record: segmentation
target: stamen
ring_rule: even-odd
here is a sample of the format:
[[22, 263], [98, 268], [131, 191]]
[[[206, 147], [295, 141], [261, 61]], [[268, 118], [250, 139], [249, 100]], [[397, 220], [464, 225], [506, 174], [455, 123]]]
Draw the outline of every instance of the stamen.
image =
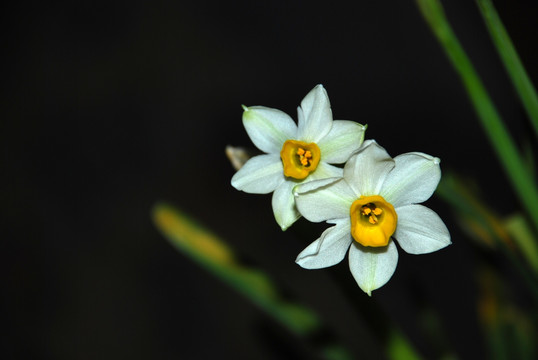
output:
[[302, 165], [306, 167], [311, 165], [312, 159], [312, 153], [310, 150], [306, 150], [306, 151], [302, 148], [298, 148], [297, 153], [298, 157], [299, 155], [299, 160]]
[[368, 204], [362, 206], [361, 209], [361, 215], [369, 217], [368, 218], [369, 223], [373, 224], [374, 226], [378, 221], [378, 216], [380, 216], [381, 215], [383, 211], [380, 207], [376, 207], [376, 205], [372, 203], [368, 203]]

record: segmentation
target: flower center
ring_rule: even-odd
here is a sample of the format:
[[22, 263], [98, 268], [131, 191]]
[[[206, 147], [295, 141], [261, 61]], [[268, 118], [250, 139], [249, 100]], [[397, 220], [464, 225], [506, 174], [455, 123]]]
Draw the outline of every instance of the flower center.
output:
[[378, 207], [373, 203], [369, 203], [367, 204], [362, 206], [360, 210], [361, 215], [368, 217], [368, 219], [369, 223], [374, 224], [378, 223], [379, 219], [378, 220], [378, 216], [381, 216], [383, 212], [382, 208]]
[[312, 162], [312, 154], [310, 150], [305, 150], [302, 148], [298, 148], [297, 153], [298, 156], [301, 164], [306, 167], [310, 167], [310, 166]]
[[307, 143], [295, 140], [287, 140], [283, 146], [280, 154], [284, 169], [284, 176], [291, 177], [300, 180], [304, 179], [317, 168], [319, 162], [321, 153], [319, 147], [314, 143]]
[[388, 245], [390, 238], [395, 231], [397, 223], [397, 215], [392, 204], [388, 203], [381, 196], [376, 195], [372, 196], [362, 196], [358, 199], [354, 201], [350, 209], [351, 230], [351, 234], [355, 241], [364, 246], [379, 247]]

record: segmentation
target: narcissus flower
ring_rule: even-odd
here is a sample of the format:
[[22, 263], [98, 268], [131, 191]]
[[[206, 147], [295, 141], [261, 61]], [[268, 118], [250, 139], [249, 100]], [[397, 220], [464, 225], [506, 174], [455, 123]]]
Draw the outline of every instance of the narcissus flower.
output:
[[392, 159], [383, 148], [374, 141], [367, 141], [359, 151], [349, 159], [344, 169], [343, 178], [324, 179], [296, 186], [294, 190], [298, 209], [305, 218], [313, 222], [325, 221], [334, 225], [323, 232], [321, 236], [298, 255], [296, 262], [304, 268], [311, 269], [324, 268], [340, 263], [348, 251], [350, 270], [361, 289], [368, 294], [387, 283], [395, 271], [398, 260], [398, 253], [394, 239], [405, 252], [412, 254], [423, 254], [436, 251], [450, 244], [450, 235], [442, 220], [435, 212], [424, 206], [418, 204], [430, 198], [437, 186], [441, 176], [439, 159], [425, 154], [416, 152], [403, 154]]
[[298, 125], [290, 116], [279, 110], [260, 106], [244, 107], [243, 124], [254, 145], [266, 153], [249, 159], [233, 177], [231, 183], [236, 189], [251, 193], [264, 194], [273, 192], [272, 205], [275, 219], [284, 231], [301, 216], [296, 208], [292, 188], [307, 181], [343, 176], [343, 169], [332, 165], [346, 162], [353, 152], [357, 151], [363, 142], [366, 126], [351, 121], [333, 120], [329, 99], [324, 88], [319, 84], [305, 96], [298, 108]]

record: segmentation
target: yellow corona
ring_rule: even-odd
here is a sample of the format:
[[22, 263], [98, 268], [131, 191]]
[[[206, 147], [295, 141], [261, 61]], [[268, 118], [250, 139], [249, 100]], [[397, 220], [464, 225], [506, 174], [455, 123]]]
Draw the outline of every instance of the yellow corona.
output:
[[319, 163], [321, 155], [321, 151], [316, 143], [307, 143], [295, 140], [286, 140], [280, 153], [281, 158], [284, 170], [284, 175], [299, 180], [304, 179], [312, 172], [316, 169]]
[[364, 246], [376, 247], [380, 247], [388, 245], [390, 238], [395, 231], [397, 223], [397, 215], [392, 205], [384, 200], [381, 196], [375, 195], [373, 196], [362, 196], [353, 202], [350, 209], [351, 233], [354, 240]]

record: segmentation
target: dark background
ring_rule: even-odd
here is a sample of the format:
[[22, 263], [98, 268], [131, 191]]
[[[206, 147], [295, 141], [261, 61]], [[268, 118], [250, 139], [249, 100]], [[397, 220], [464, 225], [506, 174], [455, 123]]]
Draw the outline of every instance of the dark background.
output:
[[[374, 138], [393, 155], [417, 150], [441, 157], [443, 170], [454, 170], [476, 179], [489, 203], [504, 216], [518, 208], [506, 180], [491, 151], [459, 81], [414, 4], [410, 1], [313, 2], [309, 1], [219, 2], [192, 1], [35, 3], [22, 2], [3, 8], [1, 19], [3, 57], [0, 139], [2, 148], [2, 234], [0, 245], [2, 359], [203, 359], [207, 358], [276, 359], [299, 355], [302, 345], [263, 313], [170, 246], [151, 224], [150, 209], [159, 199], [171, 202], [207, 224], [252, 264], [269, 272], [294, 300], [307, 304], [323, 316], [328, 326], [356, 356], [381, 357], [378, 342], [356, 336], [365, 328], [352, 297], [365, 296], [354, 283], [345, 261], [334, 269], [307, 271], [294, 264], [295, 257], [326, 226], [311, 226], [303, 219], [283, 234], [273, 219], [269, 196], [242, 194], [229, 185], [234, 172], [224, 154], [225, 145], [252, 146], [241, 124], [242, 104], [275, 107], [295, 117], [300, 100], [319, 82], [326, 86], [335, 117], [369, 124], [366, 138]], [[476, 313], [476, 256], [469, 241], [458, 228], [447, 205], [435, 197], [426, 203], [442, 216], [452, 233], [453, 246], [423, 257], [401, 253], [397, 270], [391, 281], [371, 297], [409, 334], [419, 350], [428, 356], [436, 354], [420, 329], [417, 311], [425, 301], [440, 313], [448, 344], [463, 358], [484, 358], [486, 352]], [[446, 13], [516, 138], [527, 132], [526, 118], [494, 51], [473, 1], [445, 1]], [[495, 1], [497, 7], [535, 84], [538, 77], [536, 42], [537, 2]], [[341, 291], [340, 285], [350, 288], [351, 296]]]

